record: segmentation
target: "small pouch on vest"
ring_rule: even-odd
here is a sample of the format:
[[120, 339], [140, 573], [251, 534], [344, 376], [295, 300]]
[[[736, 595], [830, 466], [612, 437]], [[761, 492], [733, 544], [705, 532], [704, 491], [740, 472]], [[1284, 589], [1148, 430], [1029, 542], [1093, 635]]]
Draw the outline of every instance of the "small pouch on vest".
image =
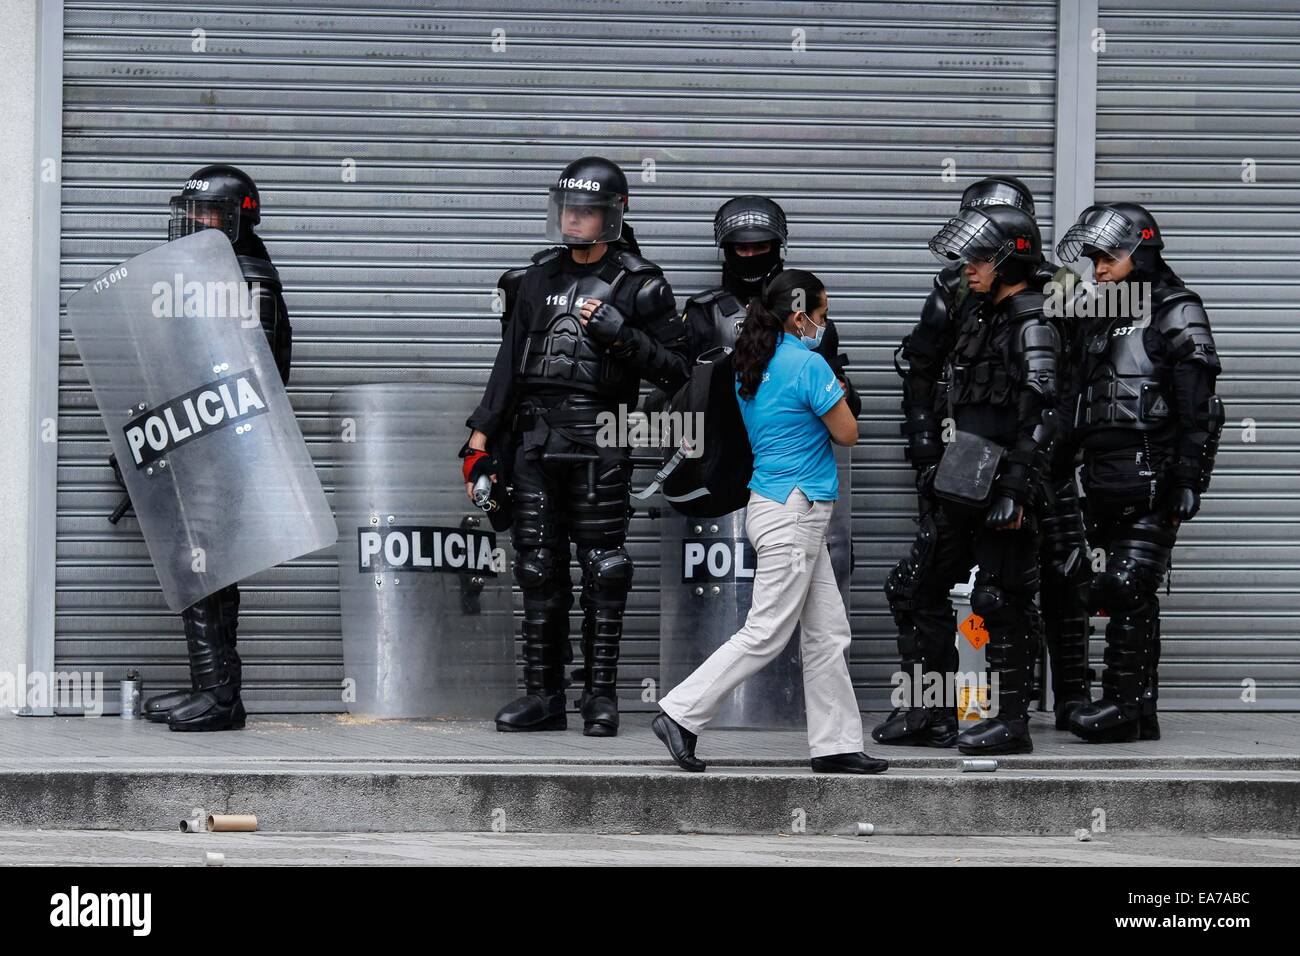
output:
[[934, 476], [934, 493], [940, 497], [965, 506], [986, 506], [991, 501], [993, 485], [1006, 449], [999, 444], [976, 434], [958, 430], [953, 441], [948, 444]]

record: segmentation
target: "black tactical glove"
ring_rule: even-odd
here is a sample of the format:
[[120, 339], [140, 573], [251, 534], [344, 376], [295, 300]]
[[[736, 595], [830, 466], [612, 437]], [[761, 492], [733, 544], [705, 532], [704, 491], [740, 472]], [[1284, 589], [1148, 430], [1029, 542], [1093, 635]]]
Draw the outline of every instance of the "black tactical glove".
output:
[[994, 499], [989, 508], [986, 515], [986, 527], [993, 529], [1011, 529], [1012, 524], [1016, 521], [1018, 505], [1016, 501], [1009, 496], [1003, 495]]
[[1197, 490], [1183, 486], [1176, 486], [1170, 490], [1168, 498], [1168, 513], [1175, 523], [1192, 519], [1198, 513], [1200, 506], [1200, 495]]
[[592, 313], [586, 327], [588, 334], [596, 341], [605, 346], [612, 346], [620, 342], [626, 318], [620, 310], [607, 302], [602, 302]]

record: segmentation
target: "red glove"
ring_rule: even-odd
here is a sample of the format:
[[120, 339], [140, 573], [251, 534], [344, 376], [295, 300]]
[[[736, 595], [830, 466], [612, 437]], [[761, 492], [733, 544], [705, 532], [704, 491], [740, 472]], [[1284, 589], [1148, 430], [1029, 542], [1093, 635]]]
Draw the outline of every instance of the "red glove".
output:
[[463, 457], [463, 474], [465, 482], [472, 483], [485, 474], [490, 475], [498, 473], [498, 464], [496, 458], [490, 452], [476, 449], [469, 449]]

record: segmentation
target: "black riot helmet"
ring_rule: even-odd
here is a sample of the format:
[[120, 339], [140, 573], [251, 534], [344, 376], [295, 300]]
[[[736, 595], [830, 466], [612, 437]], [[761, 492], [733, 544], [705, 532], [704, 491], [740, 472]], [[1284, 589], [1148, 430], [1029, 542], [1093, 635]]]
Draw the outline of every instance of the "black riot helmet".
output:
[[1012, 206], [1024, 210], [1031, 218], [1036, 216], [1033, 196], [1027, 186], [1017, 177], [999, 175], [984, 178], [973, 183], [964, 190], [961, 200], [961, 208], [980, 208], [989, 206], [1004, 205]]
[[980, 208], [964, 208], [930, 240], [929, 248], [936, 257], [948, 264], [956, 262], [987, 261], [994, 265], [997, 279], [1006, 285], [1030, 280], [1043, 260], [1040, 232], [1034, 218], [1021, 208], [1005, 205], [993, 205]]
[[260, 222], [260, 196], [254, 180], [239, 168], [225, 164], [213, 164], [193, 172], [179, 194], [170, 199], [169, 241], [208, 228], [221, 229], [234, 244], [241, 232]]
[[1136, 274], [1161, 277], [1176, 284], [1181, 284], [1161, 256], [1164, 245], [1159, 226], [1151, 213], [1140, 204], [1129, 202], [1107, 202], [1088, 207], [1056, 246], [1058, 255], [1068, 262], [1101, 254], [1115, 260], [1131, 256]]
[[[783, 260], [783, 248], [788, 238], [786, 217], [782, 207], [772, 199], [756, 195], [745, 195], [728, 200], [718, 209], [714, 219], [715, 244], [723, 251], [727, 273], [744, 284], [759, 282], [779, 267]], [[771, 242], [771, 247], [767, 252], [749, 256], [740, 256], [736, 250], [736, 244]]]
[[[575, 160], [563, 169], [556, 183], [550, 190], [548, 206], [547, 240], [571, 246], [584, 246], [617, 241], [622, 235], [624, 213], [628, 204], [628, 180], [618, 165], [602, 157], [590, 156]], [[575, 224], [580, 231], [565, 232], [566, 227], [572, 228]]]

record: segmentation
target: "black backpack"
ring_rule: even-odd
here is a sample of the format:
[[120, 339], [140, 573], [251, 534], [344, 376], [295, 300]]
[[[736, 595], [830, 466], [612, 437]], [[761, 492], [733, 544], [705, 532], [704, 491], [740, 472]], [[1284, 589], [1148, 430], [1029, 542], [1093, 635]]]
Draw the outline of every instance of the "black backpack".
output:
[[721, 517], [746, 506], [749, 499], [748, 483], [753, 473], [753, 455], [735, 391], [735, 377], [730, 348], [719, 347], [700, 354], [689, 379], [673, 397], [667, 409], [683, 415], [703, 414], [700, 454], [688, 456], [680, 447], [669, 457], [656, 476], [655, 485], [660, 485], [665, 499], [677, 512], [690, 517]]

